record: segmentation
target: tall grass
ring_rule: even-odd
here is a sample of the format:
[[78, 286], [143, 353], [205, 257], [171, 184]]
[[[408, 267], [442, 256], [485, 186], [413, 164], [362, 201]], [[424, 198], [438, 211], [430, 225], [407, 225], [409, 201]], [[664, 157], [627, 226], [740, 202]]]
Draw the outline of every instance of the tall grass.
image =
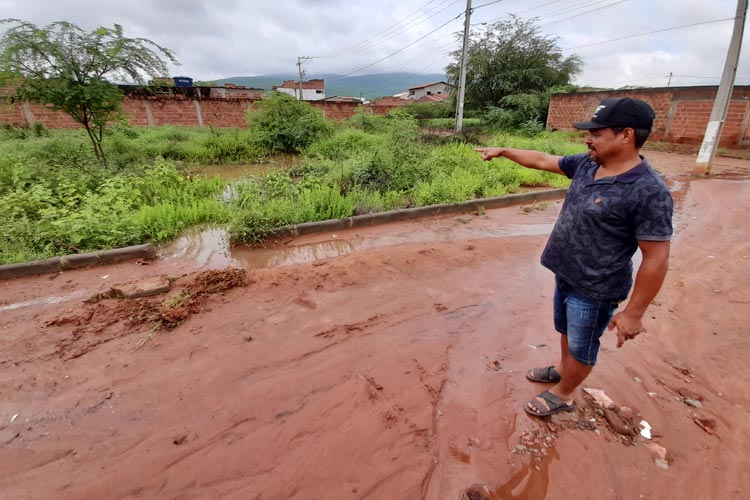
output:
[[[390, 116], [357, 115], [305, 147], [296, 166], [289, 170], [276, 170], [231, 184], [232, 200], [221, 199], [228, 183], [219, 178], [193, 177], [179, 163], [206, 164], [256, 162], [270, 153], [249, 130], [221, 130], [170, 127], [138, 128], [118, 125], [110, 129], [104, 144], [111, 161], [106, 168], [96, 162], [81, 131], [0, 129], [0, 222], [5, 232], [0, 244], [0, 264], [73, 252], [95, 250], [145, 242], [167, 241], [192, 224], [207, 223], [227, 224], [236, 241], [258, 241], [278, 226], [439, 203], [450, 203], [511, 193], [529, 186], [567, 186], [565, 177], [525, 169], [507, 160], [482, 161], [472, 145], [459, 143], [429, 144], [422, 141], [415, 117], [398, 111]], [[543, 133], [530, 137], [501, 133], [489, 138], [487, 144], [539, 150], [559, 155], [579, 153], [585, 148], [571, 141], [569, 134]]]

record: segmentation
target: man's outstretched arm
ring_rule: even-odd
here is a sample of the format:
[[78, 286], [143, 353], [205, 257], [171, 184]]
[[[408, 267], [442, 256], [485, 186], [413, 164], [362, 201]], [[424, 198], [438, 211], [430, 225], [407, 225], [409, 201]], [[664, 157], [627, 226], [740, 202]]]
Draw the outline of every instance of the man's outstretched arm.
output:
[[481, 154], [483, 160], [488, 161], [494, 158], [506, 158], [528, 168], [550, 172], [562, 175], [566, 174], [560, 169], [558, 164], [561, 156], [552, 155], [537, 151], [508, 148], [476, 148], [475, 151]]

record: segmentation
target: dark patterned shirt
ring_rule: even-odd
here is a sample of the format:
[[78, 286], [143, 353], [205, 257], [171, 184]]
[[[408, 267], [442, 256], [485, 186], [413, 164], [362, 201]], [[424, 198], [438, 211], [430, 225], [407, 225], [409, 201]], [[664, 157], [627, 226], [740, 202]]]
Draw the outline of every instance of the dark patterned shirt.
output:
[[633, 282], [633, 270], [632, 257], [638, 247], [638, 240], [657, 241], [669, 241], [672, 234], [673, 199], [665, 183], [642, 156], [642, 163], [622, 174], [594, 180], [594, 175], [599, 166], [587, 153], [560, 158], [559, 167], [572, 181], [559, 216], [541, 258], [541, 263], [584, 295], [595, 300], [621, 301], [627, 297]]

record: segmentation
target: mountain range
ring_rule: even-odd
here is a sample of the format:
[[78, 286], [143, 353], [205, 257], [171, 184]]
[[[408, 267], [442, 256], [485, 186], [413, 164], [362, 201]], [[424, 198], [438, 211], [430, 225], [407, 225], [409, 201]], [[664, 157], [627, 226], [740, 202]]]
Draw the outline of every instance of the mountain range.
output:
[[[317, 79], [324, 79], [326, 97], [341, 96], [363, 97], [369, 99], [396, 94], [407, 90], [411, 87], [431, 82], [447, 81], [446, 75], [440, 74], [422, 74], [402, 72], [395, 72], [356, 76], [349, 76], [333, 74], [306, 75], [304, 80]], [[281, 85], [284, 80], [298, 80], [298, 75], [291, 74], [279, 74], [252, 76], [239, 76], [215, 80], [215, 84], [221, 85], [228, 83], [267, 90], [271, 90], [273, 85]]]

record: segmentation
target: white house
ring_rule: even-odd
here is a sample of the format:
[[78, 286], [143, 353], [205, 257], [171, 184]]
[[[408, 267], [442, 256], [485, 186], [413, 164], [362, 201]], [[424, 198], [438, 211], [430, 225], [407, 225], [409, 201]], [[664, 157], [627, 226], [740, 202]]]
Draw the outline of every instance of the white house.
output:
[[448, 96], [453, 86], [444, 81], [438, 82], [428, 83], [413, 87], [408, 89], [410, 99], [417, 100], [425, 96], [437, 95], [444, 96], [442, 95]]
[[[309, 101], [313, 101], [325, 99], [325, 84], [323, 79], [314, 79], [307, 81], [302, 81], [301, 89], [302, 93], [301, 100]], [[285, 80], [282, 85], [272, 87], [273, 90], [291, 95], [300, 100], [300, 82], [292, 80]]]

